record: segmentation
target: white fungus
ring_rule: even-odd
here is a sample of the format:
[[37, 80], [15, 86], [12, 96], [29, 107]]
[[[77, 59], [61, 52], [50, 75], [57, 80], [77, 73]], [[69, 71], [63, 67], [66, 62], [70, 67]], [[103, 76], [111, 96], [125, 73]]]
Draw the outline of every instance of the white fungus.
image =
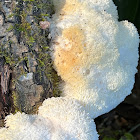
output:
[[[14, 115], [7, 115], [5, 123], [5, 128], [0, 128], [0, 140], [98, 140], [98, 135], [96, 131], [96, 127], [94, 121], [90, 118], [94, 118], [107, 112], [116, 107], [119, 103], [123, 101], [126, 96], [130, 94], [133, 87], [135, 73], [137, 72], [138, 56], [138, 52], [139, 36], [137, 31], [133, 24], [126, 21], [118, 22], [118, 15], [115, 4], [110, 0], [53, 0], [56, 12], [53, 16], [50, 27], [51, 34], [48, 36], [52, 38], [52, 57], [55, 69], [64, 81], [62, 88], [62, 97], [46, 99], [41, 107], [39, 108], [38, 115], [28, 115], [24, 113], [17, 113]], [[26, 77], [21, 77], [20, 81], [29, 79], [33, 75], [29, 75]]]
[[6, 118], [6, 127], [0, 129], [0, 140], [51, 140], [51, 137], [52, 125], [49, 119], [45, 119], [42, 117], [38, 115], [27, 115], [24, 113], [20, 114], [22, 113], [19, 112], [14, 115], [8, 115]]
[[52, 140], [98, 140], [98, 137], [95, 124], [93, 120], [90, 118], [88, 113], [84, 111], [83, 107], [74, 99], [71, 99], [63, 97], [58, 97], [60, 98], [51, 98], [44, 101], [42, 106], [39, 109], [39, 115], [43, 116], [45, 118], [49, 118], [53, 125]]
[[42, 106], [39, 108], [39, 112], [38, 115], [28, 115], [24, 113], [19, 113], [19, 112], [14, 115], [8, 115], [6, 118], [6, 127], [0, 129], [0, 140], [98, 140], [98, 135], [96, 129], [96, 127], [94, 121], [90, 118], [88, 113], [86, 113], [80, 104], [74, 99], [68, 100], [70, 99], [63, 97], [59, 97], [61, 98], [51, 98], [44, 101]]
[[64, 81], [64, 85], [62, 85], [62, 96], [65, 96], [69, 98], [74, 98], [80, 101], [80, 103], [84, 106], [86, 111], [89, 112], [91, 117], [95, 118], [109, 111], [117, 106], [121, 102], [125, 99], [126, 96], [130, 94], [133, 87], [135, 73], [137, 72], [138, 56], [139, 36], [137, 31], [133, 24], [127, 21], [123, 21], [119, 22], [116, 7], [111, 0], [55, 0], [54, 1], [55, 8], [57, 12], [53, 17], [51, 26], [50, 30], [53, 41], [52, 46], [53, 53], [52, 54], [52, 58], [54, 61], [55, 68], [58, 73]]

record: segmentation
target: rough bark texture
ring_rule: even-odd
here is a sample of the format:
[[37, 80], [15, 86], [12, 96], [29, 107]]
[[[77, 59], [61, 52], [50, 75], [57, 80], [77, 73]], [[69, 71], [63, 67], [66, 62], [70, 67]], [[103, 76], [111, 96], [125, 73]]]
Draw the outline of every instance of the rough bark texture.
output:
[[9, 65], [5, 64], [4, 63], [4, 59], [2, 58], [0, 58], [0, 126], [3, 125], [3, 120], [5, 117], [5, 116], [9, 114], [12, 108], [12, 104], [13, 105], [11, 101], [11, 97], [9, 96], [10, 92], [9, 86], [10, 87], [11, 71]]
[[49, 17], [51, 17], [53, 10], [53, 6], [50, 0], [1, 0], [0, 3], [0, 81], [1, 86], [0, 91], [0, 121], [1, 119], [0, 127], [2, 124], [3, 120], [7, 114], [12, 113], [19, 111], [27, 113], [36, 113], [37, 109], [44, 99], [53, 96], [59, 96], [58, 83], [60, 79], [57, 75], [52, 66], [52, 63], [49, 54], [49, 44], [50, 40], [48, 38]]

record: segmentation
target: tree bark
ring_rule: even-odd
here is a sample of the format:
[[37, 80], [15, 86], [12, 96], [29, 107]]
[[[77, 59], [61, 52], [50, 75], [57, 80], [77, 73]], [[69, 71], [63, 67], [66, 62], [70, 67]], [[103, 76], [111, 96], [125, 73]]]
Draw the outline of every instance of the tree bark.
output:
[[[58, 88], [58, 84], [60, 80], [52, 66], [53, 64], [50, 57], [49, 52], [50, 52], [49, 47], [50, 40], [48, 39], [49, 31], [48, 26], [49, 28], [49, 19], [53, 13], [53, 6], [51, 0], [1, 0], [0, 3], [0, 65], [0, 86], [1, 84], [0, 93], [0, 118], [1, 122], [2, 122], [6, 115], [10, 113], [15, 113], [19, 111], [31, 114], [36, 113], [38, 108], [46, 97], [59, 96], [60, 92]], [[0, 125], [2, 127], [2, 123]]]

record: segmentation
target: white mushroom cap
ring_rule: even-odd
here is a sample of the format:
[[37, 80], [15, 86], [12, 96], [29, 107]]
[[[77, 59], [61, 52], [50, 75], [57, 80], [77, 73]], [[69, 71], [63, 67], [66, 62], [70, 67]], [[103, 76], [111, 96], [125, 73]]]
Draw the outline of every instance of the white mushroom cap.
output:
[[51, 98], [44, 101], [42, 106], [39, 109], [39, 114], [37, 115], [28, 115], [24, 113], [19, 113], [19, 112], [14, 115], [10, 115], [6, 117], [6, 128], [1, 128], [0, 131], [0, 140], [98, 140], [98, 135], [97, 133], [95, 124], [93, 120], [89, 117], [88, 112], [87, 115], [81, 106], [77, 101], [73, 99], [61, 98]]
[[[82, 5], [86, 3], [88, 5], [86, 6], [90, 6], [88, 8], [96, 9], [96, 11], [100, 12], [100, 13], [105, 11], [110, 14], [116, 18], [118, 18], [117, 9], [117, 8], [114, 4], [112, 0], [53, 0], [53, 2], [56, 12], [57, 15], [59, 11], [60, 12], [63, 9], [66, 13], [65, 9], [65, 6], [69, 5], [67, 6], [73, 5], [75, 7], [72, 7], [73, 8], [79, 6], [78, 4], [80, 3], [80, 5]], [[68, 6], [67, 9], [66, 10], [70, 9], [71, 7], [70, 8]]]
[[43, 116], [45, 118], [49, 118], [53, 125], [52, 137], [52, 140], [98, 140], [98, 135], [97, 135], [95, 123], [93, 121], [89, 116], [88, 113], [85, 112], [80, 104], [74, 99], [65, 98], [59, 97], [61, 98], [51, 98], [44, 101], [42, 106], [39, 109], [39, 115]]
[[6, 119], [6, 128], [1, 128], [0, 131], [0, 140], [51, 140], [51, 137], [52, 125], [48, 118], [48, 120], [43, 118], [43, 117], [36, 115], [26, 115], [28, 114], [18, 112], [14, 115], [12, 114], [7, 116]]
[[[86, 111], [89, 112], [91, 117], [95, 118], [109, 111], [114, 108], [121, 102], [125, 99], [126, 96], [130, 94], [133, 87], [135, 74], [138, 70], [136, 68], [138, 64], [138, 56], [139, 36], [137, 31], [133, 24], [126, 21], [118, 22], [115, 4], [112, 8], [113, 2], [110, 0], [98, 0], [100, 1], [95, 0], [91, 1], [74, 0], [70, 3], [70, 1], [66, 0], [62, 8], [58, 13], [64, 13], [60, 15], [56, 13], [53, 18], [51, 28], [51, 35], [53, 39], [52, 49], [55, 52], [52, 54], [52, 58], [54, 61], [54, 66], [56, 70], [61, 77], [64, 81], [62, 96], [65, 96], [69, 98], [74, 98], [80, 101], [80, 103], [84, 106]], [[68, 11], [66, 7], [69, 7]], [[88, 2], [90, 1], [90, 5]]]

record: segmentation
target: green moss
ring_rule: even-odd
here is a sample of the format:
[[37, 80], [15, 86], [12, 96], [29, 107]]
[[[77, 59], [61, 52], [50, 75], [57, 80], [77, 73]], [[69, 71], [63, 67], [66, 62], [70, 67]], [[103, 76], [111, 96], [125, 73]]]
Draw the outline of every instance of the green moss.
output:
[[125, 133], [124, 136], [121, 137], [120, 140], [134, 140], [135, 139], [133, 135], [130, 133]]
[[13, 24], [12, 26], [11, 24], [10, 26], [7, 30], [7, 32], [12, 31], [14, 28]]
[[[47, 38], [48, 34], [48, 31], [44, 30], [41, 29], [39, 23], [41, 21], [46, 21], [48, 16], [50, 16], [50, 11], [48, 14], [48, 12], [50, 8], [53, 14], [53, 6], [50, 1], [50, 3], [43, 3], [42, 0], [23, 0], [24, 4], [23, 11], [19, 5], [15, 5], [15, 8], [13, 12], [9, 17], [15, 17], [21, 20], [12, 25], [7, 29], [7, 32], [10, 32], [14, 30], [16, 34], [20, 35], [20, 39], [21, 37], [25, 44], [25, 45], [30, 52], [30, 56], [35, 57], [38, 65], [37, 70], [40, 76], [40, 80], [42, 77], [42, 72], [44, 72], [47, 79], [51, 82], [53, 89], [52, 88], [53, 96], [57, 97], [60, 96], [61, 91], [59, 90], [59, 86], [60, 78], [57, 74], [55, 70], [53, 68], [53, 63], [49, 54], [50, 52], [49, 46], [47, 46], [49, 41]], [[28, 71], [30, 72], [29, 65], [29, 59], [26, 55], [22, 58], [15, 59], [14, 56], [10, 53], [9, 49], [5, 48], [6, 44], [2, 44], [0, 48], [0, 55], [5, 58], [6, 61], [13, 69], [19, 66], [23, 61], [26, 62]], [[15, 91], [14, 93], [13, 91], [13, 100], [15, 108], [15, 112], [22, 110], [21, 109], [17, 107], [19, 106], [17, 102], [18, 98], [18, 96]], [[34, 22], [35, 30], [33, 29], [31, 24], [27, 20], [28, 16], [30, 16], [34, 9], [38, 11], [34, 15], [34, 12], [32, 16], [34, 18]], [[21, 75], [25, 75], [26, 73], [23, 67], [20, 67], [20, 73], [16, 79], [13, 79], [13, 82], [16, 83], [16, 81]], [[33, 49], [35, 45], [38, 47], [38, 51], [37, 51]], [[15, 43], [10, 40], [6, 42], [9, 44]]]
[[19, 108], [18, 98], [19, 98], [17, 93], [14, 91], [13, 90], [12, 95], [14, 107], [14, 113], [21, 112], [22, 112], [21, 109], [22, 108]]

